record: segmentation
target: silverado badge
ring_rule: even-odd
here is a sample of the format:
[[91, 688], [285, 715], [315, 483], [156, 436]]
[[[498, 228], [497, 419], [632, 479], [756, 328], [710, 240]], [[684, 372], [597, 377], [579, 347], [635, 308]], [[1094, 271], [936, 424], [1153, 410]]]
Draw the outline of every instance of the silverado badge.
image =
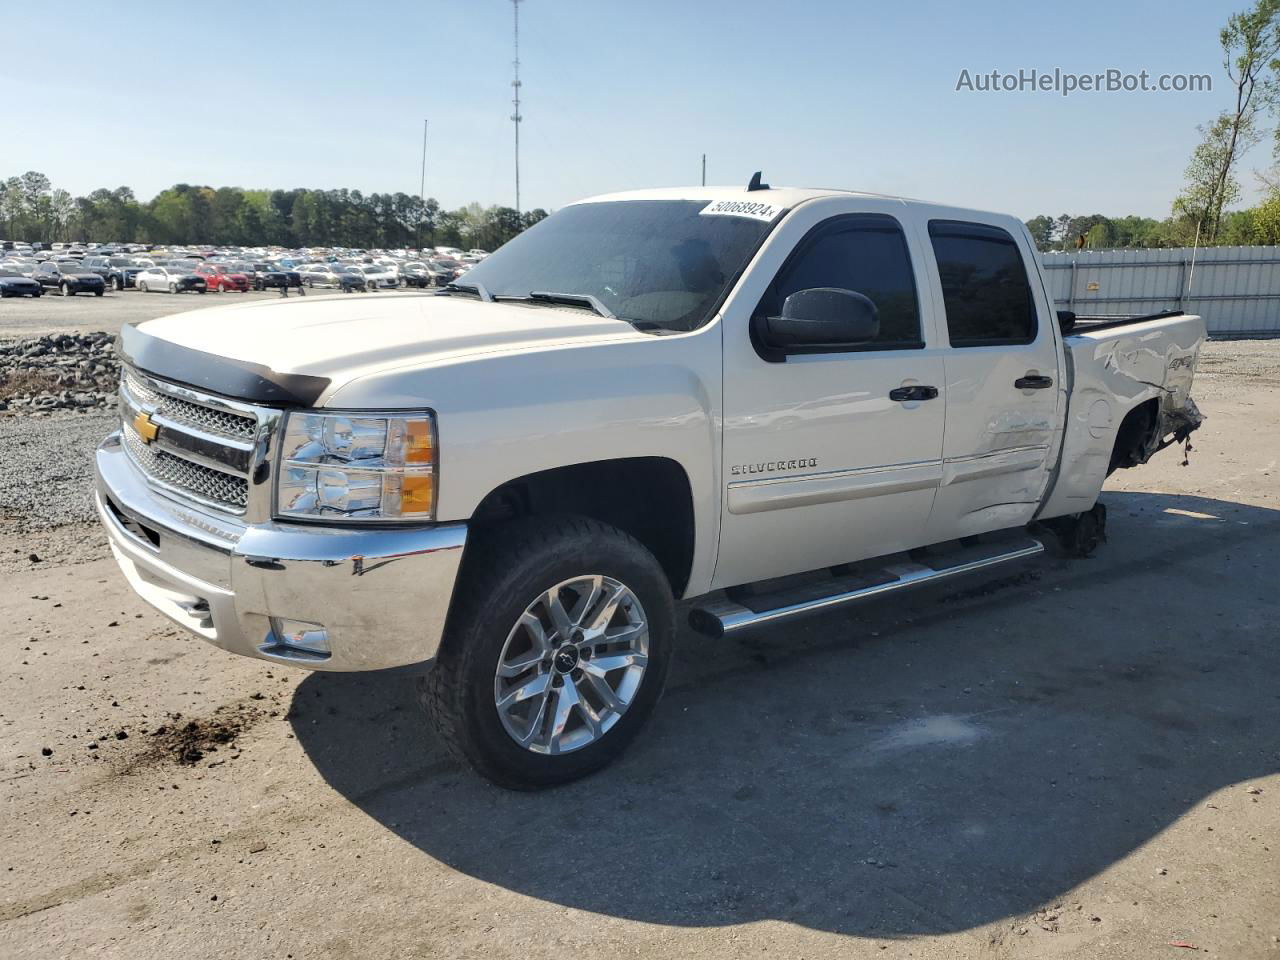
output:
[[156, 438], [160, 428], [153, 422], [148, 414], [144, 412], [139, 412], [134, 418], [132, 422], [132, 426], [137, 433], [146, 444], [152, 443]]

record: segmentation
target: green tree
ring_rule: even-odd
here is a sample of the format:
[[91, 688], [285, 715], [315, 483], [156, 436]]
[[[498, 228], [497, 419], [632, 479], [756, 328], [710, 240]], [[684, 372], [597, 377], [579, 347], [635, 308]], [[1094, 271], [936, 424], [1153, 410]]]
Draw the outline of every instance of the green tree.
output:
[[1186, 187], [1173, 204], [1174, 218], [1191, 218], [1202, 224], [1205, 243], [1216, 241], [1226, 207], [1239, 198], [1239, 184], [1234, 175], [1234, 169], [1241, 156], [1260, 139], [1259, 123], [1261, 114], [1276, 107], [1277, 76], [1280, 64], [1280, 0], [1258, 0], [1250, 10], [1230, 16], [1220, 35], [1225, 71], [1232, 84], [1234, 104], [1206, 127], [1201, 126], [1202, 141], [1194, 150], [1186, 171]]

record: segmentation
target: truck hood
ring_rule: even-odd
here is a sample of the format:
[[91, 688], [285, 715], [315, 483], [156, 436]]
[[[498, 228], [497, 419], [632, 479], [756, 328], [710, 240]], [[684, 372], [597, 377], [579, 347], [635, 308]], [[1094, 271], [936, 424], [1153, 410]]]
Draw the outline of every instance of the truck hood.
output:
[[479, 355], [582, 345], [586, 343], [646, 338], [624, 321], [607, 319], [580, 309], [483, 302], [467, 297], [383, 293], [365, 296], [337, 295], [276, 302], [262, 301], [203, 309], [148, 321], [136, 327], [146, 338], [279, 374], [328, 379], [327, 395], [362, 376], [402, 367], [421, 367]]

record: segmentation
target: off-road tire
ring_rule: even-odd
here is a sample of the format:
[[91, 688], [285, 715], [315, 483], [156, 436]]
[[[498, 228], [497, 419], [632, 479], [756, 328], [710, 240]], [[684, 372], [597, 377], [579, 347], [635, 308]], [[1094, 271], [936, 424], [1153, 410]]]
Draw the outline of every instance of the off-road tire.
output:
[[[499, 786], [519, 790], [534, 790], [570, 782], [595, 772], [618, 757], [639, 732], [661, 696], [669, 668], [676, 626], [673, 596], [666, 575], [652, 554], [634, 538], [611, 526], [588, 518], [561, 515], [525, 519], [479, 535], [469, 542], [441, 648], [433, 668], [419, 680], [419, 698], [447, 751]], [[614, 578], [629, 587], [642, 605], [649, 626], [648, 661], [643, 679], [629, 707], [598, 740], [571, 752], [554, 755], [535, 753], [519, 745], [503, 726], [494, 699], [494, 675], [508, 635], [527, 606], [549, 588], [572, 577], [598, 574]]]

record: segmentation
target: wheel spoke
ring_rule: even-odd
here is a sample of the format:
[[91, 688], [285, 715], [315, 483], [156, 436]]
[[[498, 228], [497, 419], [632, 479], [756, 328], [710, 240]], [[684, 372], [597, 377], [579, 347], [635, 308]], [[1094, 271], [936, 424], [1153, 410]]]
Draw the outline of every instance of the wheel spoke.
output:
[[550, 752], [555, 753], [560, 752], [560, 741], [565, 731], [573, 710], [579, 703], [579, 697], [576, 687], [571, 680], [566, 679], [565, 683], [559, 688], [553, 688], [555, 701], [554, 713], [549, 734]]
[[514, 660], [504, 660], [500, 662], [497, 671], [498, 676], [509, 678], [518, 676], [537, 665], [550, 651], [550, 645], [541, 621], [531, 613], [526, 610], [518, 624], [525, 629], [531, 642], [531, 649]]
[[590, 671], [584, 671], [582, 680], [585, 686], [593, 692], [602, 703], [605, 708], [616, 713], [621, 713], [626, 706], [618, 697], [607, 681], [603, 676]]
[[590, 622], [584, 625], [588, 633], [597, 634], [605, 631], [615, 615], [621, 601], [627, 592], [627, 588], [623, 584], [617, 583], [602, 591], [604, 599], [599, 603], [597, 611], [591, 616]]
[[553, 629], [560, 639], [566, 639], [571, 635], [573, 624], [559, 596], [559, 586], [548, 591], [540, 599], [551, 620]]
[[588, 627], [588, 618], [591, 612], [596, 606], [604, 590], [603, 577], [599, 576], [592, 576], [575, 583], [575, 588], [582, 582], [590, 583], [589, 589], [580, 593], [579, 597], [570, 616], [574, 625], [584, 629]]
[[517, 738], [521, 746], [528, 746], [536, 741], [539, 734], [543, 728], [547, 705], [550, 699], [550, 688], [546, 688], [539, 696], [528, 728], [523, 736]]
[[647, 663], [647, 657], [643, 654], [628, 651], [623, 653], [608, 654], [582, 661], [581, 666], [584, 671], [595, 676], [603, 678], [608, 672], [626, 667], [637, 666], [644, 667]]
[[593, 740], [602, 733], [602, 719], [591, 704], [585, 697], [578, 693], [578, 708], [585, 722]]
[[541, 674], [513, 687], [497, 700], [497, 705], [500, 710], [506, 710], [519, 703], [538, 695], [545, 693], [550, 684], [551, 674]]
[[605, 631], [602, 635], [596, 638], [595, 643], [626, 643], [633, 646], [637, 638], [647, 633], [647, 624], [643, 622], [639, 624], [631, 624]]

